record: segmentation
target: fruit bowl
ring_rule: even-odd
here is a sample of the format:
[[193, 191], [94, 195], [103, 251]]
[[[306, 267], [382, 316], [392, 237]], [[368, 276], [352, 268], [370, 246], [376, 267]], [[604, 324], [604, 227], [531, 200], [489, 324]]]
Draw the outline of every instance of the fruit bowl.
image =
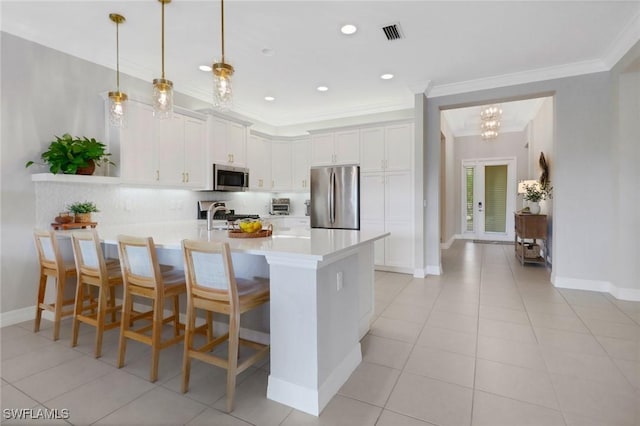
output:
[[262, 223], [260, 220], [252, 219], [244, 219], [240, 221], [239, 220], [238, 225], [241, 231], [247, 233], [254, 233], [262, 230]]

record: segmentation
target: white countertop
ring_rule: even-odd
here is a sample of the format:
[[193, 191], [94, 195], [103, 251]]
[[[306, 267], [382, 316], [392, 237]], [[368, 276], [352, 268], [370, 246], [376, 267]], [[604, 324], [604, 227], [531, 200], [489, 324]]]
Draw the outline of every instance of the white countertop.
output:
[[207, 231], [205, 220], [190, 220], [188, 221], [179, 221], [120, 225], [100, 225], [97, 230], [102, 240], [109, 244], [117, 244], [117, 235], [152, 236], [157, 248], [174, 249], [181, 249], [181, 240], [190, 239], [209, 241], [221, 241], [230, 243], [231, 251], [259, 255], [278, 255], [290, 257], [299, 257], [309, 260], [321, 261], [340, 253], [388, 236], [390, 233], [378, 233], [348, 230], [312, 229], [300, 227], [280, 230], [276, 229], [271, 237], [259, 238], [229, 238], [226, 230], [219, 230]]

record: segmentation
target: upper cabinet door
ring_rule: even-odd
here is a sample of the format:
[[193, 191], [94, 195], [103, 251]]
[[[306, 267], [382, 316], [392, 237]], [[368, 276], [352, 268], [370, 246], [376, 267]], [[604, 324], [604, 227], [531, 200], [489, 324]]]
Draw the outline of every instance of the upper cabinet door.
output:
[[227, 148], [227, 122], [223, 120], [210, 116], [208, 124], [210, 150], [213, 163], [224, 164], [228, 164], [230, 158]]
[[334, 164], [334, 137], [333, 133], [328, 133], [326, 134], [316, 134], [311, 136], [311, 164], [315, 166], [330, 165]]
[[360, 151], [360, 162], [361, 172], [371, 172], [382, 171], [385, 167], [385, 127], [377, 127], [375, 128], [367, 128], [360, 131], [361, 142]]
[[247, 167], [249, 168], [250, 184], [250, 189], [261, 191], [270, 190], [272, 185], [271, 172], [271, 142], [259, 136], [251, 135], [247, 142]]
[[208, 163], [206, 159], [206, 140], [205, 123], [201, 120], [185, 117], [184, 124], [184, 181], [189, 187], [198, 188], [205, 188], [206, 184]]
[[393, 125], [385, 127], [386, 154], [385, 155], [386, 159], [385, 168], [388, 171], [411, 170], [413, 161], [413, 124], [409, 123]]
[[360, 159], [360, 133], [359, 129], [345, 131], [335, 132], [334, 137], [334, 163], [341, 164], [358, 164]]
[[273, 185], [272, 189], [278, 191], [291, 190], [292, 184], [292, 155], [291, 142], [275, 141], [271, 141], [272, 157], [272, 177]]
[[295, 140], [291, 142], [292, 150], [292, 167], [293, 171], [292, 184], [292, 189], [298, 191], [310, 191], [310, 142], [307, 140]]
[[161, 120], [157, 120], [158, 137], [156, 141], [157, 145], [157, 160], [156, 178], [160, 184], [167, 185], [178, 185], [184, 183], [184, 117], [174, 112], [171, 118]]
[[127, 108], [128, 122], [128, 127], [112, 131], [112, 138], [120, 145], [120, 161], [117, 170], [123, 181], [133, 183], [156, 183], [156, 147], [155, 140], [157, 133], [152, 108], [147, 105], [134, 102], [130, 102]]
[[228, 154], [230, 155], [230, 159], [229, 163], [236, 166], [246, 166], [246, 144], [247, 128], [243, 125], [231, 122], [229, 122], [227, 129], [227, 144]]

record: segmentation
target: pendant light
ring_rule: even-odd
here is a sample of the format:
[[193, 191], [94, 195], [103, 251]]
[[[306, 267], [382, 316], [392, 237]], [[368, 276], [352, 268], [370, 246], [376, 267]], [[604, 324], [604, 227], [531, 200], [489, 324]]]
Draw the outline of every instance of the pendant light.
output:
[[111, 91], [108, 93], [109, 101], [109, 119], [111, 126], [118, 127], [126, 127], [126, 117], [125, 113], [126, 102], [128, 98], [126, 93], [120, 91], [119, 81], [120, 83], [119, 68], [119, 25], [125, 22], [125, 17], [119, 14], [111, 13], [109, 16], [110, 20], [116, 24], [116, 48], [117, 56], [116, 91]]
[[162, 71], [161, 78], [155, 79], [153, 81], [153, 93], [152, 97], [153, 101], [153, 111], [154, 117], [161, 119], [171, 118], [173, 111], [173, 82], [165, 78], [164, 61], [164, 55], [165, 45], [164, 38], [165, 4], [171, 2], [171, 0], [158, 0], [162, 5], [162, 31], [161, 35], [162, 39], [161, 49], [162, 59]]
[[222, 54], [221, 61], [213, 64], [212, 67], [212, 71], [214, 76], [213, 99], [214, 106], [222, 110], [228, 109], [232, 103], [232, 86], [231, 77], [234, 72], [234, 68], [229, 64], [225, 63], [224, 34], [224, 0], [221, 0], [221, 43], [222, 47], [221, 52]]

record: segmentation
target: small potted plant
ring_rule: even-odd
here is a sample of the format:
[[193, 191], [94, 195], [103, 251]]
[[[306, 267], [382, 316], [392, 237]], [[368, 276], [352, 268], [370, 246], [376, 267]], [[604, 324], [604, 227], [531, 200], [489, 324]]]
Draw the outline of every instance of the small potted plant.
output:
[[[61, 137], [55, 136], [56, 140], [52, 141], [48, 149], [40, 155], [42, 159], [48, 166], [51, 173], [79, 174], [92, 175], [95, 169], [96, 163], [115, 165], [116, 164], [109, 160], [110, 153], [106, 152], [106, 145], [93, 138], [81, 137], [73, 137], [67, 133]], [[29, 160], [24, 167], [30, 167], [34, 162]]]
[[96, 206], [93, 202], [86, 201], [84, 202], [76, 202], [71, 204], [67, 206], [67, 211], [74, 213], [76, 223], [86, 223], [91, 222], [91, 213], [95, 212], [99, 212]]
[[539, 202], [548, 198], [552, 198], [552, 189], [553, 189], [550, 185], [542, 186], [536, 182], [535, 184], [525, 185], [525, 192], [523, 196], [524, 200], [528, 201], [528, 206], [531, 213], [536, 214], [540, 213], [540, 207]]

